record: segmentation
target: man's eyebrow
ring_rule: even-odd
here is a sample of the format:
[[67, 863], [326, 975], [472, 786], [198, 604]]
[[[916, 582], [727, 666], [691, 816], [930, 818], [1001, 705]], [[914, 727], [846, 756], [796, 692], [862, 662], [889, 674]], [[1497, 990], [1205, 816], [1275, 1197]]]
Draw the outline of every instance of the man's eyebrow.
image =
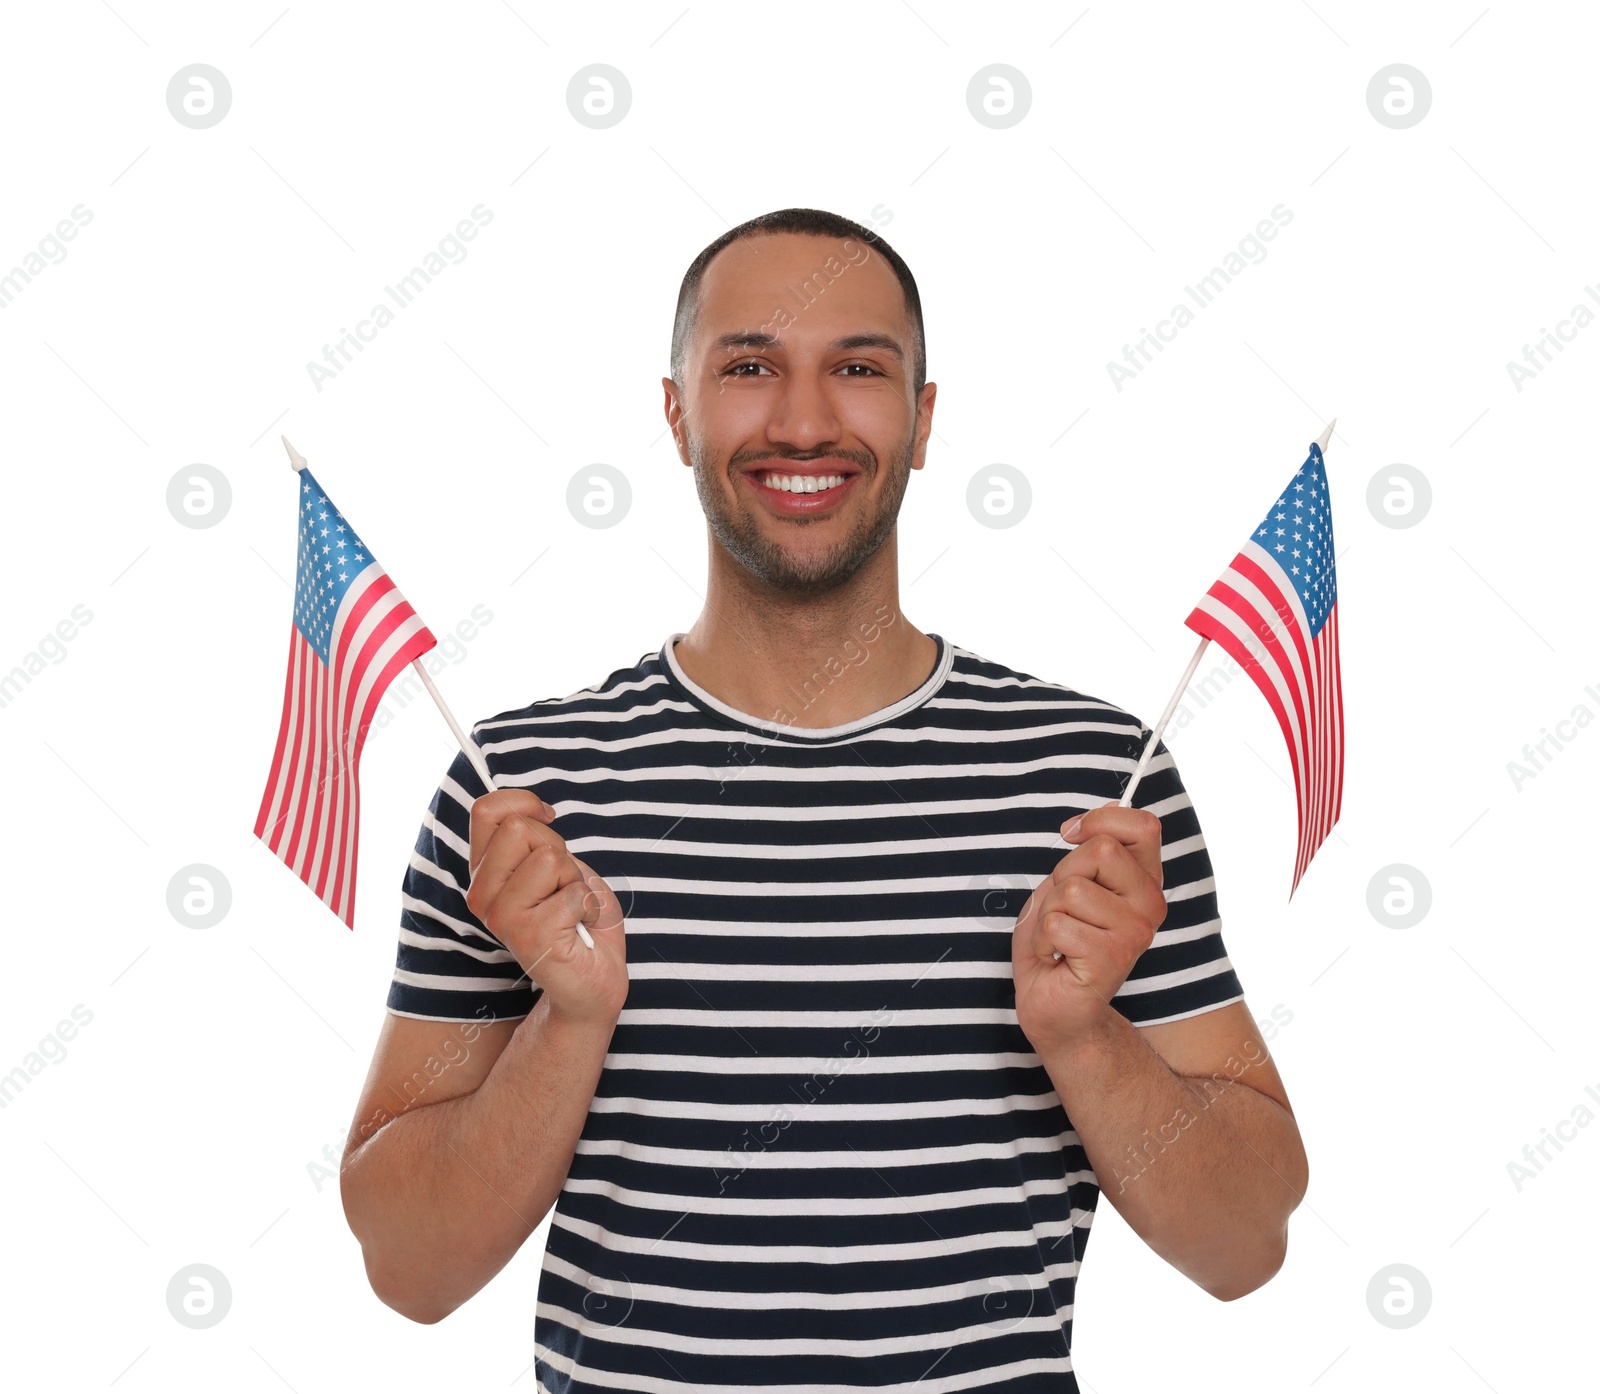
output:
[[861, 348], [877, 348], [890, 352], [903, 361], [905, 356], [903, 350], [897, 340], [888, 335], [877, 333], [860, 333], [842, 337], [833, 341], [829, 347], [835, 350], [845, 351]]
[[[779, 336], [759, 331], [735, 331], [717, 337], [710, 346], [713, 353], [728, 350], [763, 350], [781, 347]], [[876, 348], [889, 352], [904, 361], [906, 355], [900, 344], [893, 337], [878, 333], [864, 332], [839, 337], [826, 346], [831, 350], [844, 351], [865, 348]]]

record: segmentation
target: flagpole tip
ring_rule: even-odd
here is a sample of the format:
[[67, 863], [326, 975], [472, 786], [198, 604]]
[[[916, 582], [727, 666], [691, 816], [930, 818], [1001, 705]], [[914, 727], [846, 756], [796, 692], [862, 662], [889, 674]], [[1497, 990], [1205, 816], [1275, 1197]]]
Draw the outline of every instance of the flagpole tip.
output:
[[1337, 418], [1331, 418], [1317, 442], [1319, 449], [1325, 453], [1333, 434]]
[[285, 436], [280, 436], [289, 456], [292, 468], [297, 472], [305, 469], [308, 462], [287, 440]]

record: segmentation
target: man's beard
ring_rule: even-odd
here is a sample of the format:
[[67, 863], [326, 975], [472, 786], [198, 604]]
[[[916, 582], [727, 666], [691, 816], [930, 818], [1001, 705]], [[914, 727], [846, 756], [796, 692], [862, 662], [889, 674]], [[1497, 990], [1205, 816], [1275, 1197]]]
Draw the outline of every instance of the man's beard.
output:
[[[719, 482], [730, 472], [710, 459], [697, 435], [689, 434], [688, 443], [697, 492], [713, 535], [727, 553], [750, 574], [776, 592], [798, 599], [821, 597], [846, 584], [879, 549], [894, 528], [909, 477], [915, 432], [913, 428], [898, 459], [889, 465], [889, 480], [875, 511], [863, 512], [849, 534], [820, 555], [796, 557], [765, 534], [753, 511], [761, 506], [755, 501], [743, 512], [729, 508]], [[865, 488], [882, 464], [863, 467], [853, 488]], [[770, 457], [761, 461], [761, 468], [782, 469], [786, 457]], [[859, 451], [840, 456], [860, 465]], [[804, 530], [809, 524], [801, 518], [792, 525]], [[766, 487], [752, 481], [751, 488]]]

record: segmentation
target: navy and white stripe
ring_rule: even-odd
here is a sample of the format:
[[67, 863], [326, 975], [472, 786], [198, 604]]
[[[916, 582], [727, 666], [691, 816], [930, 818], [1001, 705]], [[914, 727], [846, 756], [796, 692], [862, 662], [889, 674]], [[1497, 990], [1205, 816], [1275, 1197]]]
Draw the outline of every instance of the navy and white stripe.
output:
[[[677, 666], [674, 634], [661, 649], [591, 688], [480, 722], [473, 732], [499, 785], [531, 787], [558, 810], [554, 827], [624, 903], [630, 988], [549, 1232], [534, 1324], [541, 1388], [556, 1391], [955, 1391], [1070, 1394], [1073, 1293], [1098, 1194], [1095, 1176], [1039, 1058], [1017, 1025], [1009, 941], [1021, 905], [1067, 852], [1057, 833], [1065, 817], [1119, 798], [1143, 746], [1140, 722], [1113, 705], [990, 661], [940, 638], [934, 672], [905, 700], [843, 727], [808, 729], [757, 722], [702, 691]], [[541, 991], [466, 907], [469, 807], [485, 790], [464, 756], [456, 757], [432, 801], [407, 872], [390, 1011], [438, 1021], [525, 1016]], [[1162, 818], [1166, 920], [1113, 1003], [1135, 1025], [1178, 1020], [1243, 997], [1223, 944], [1211, 865], [1196, 815], [1165, 745], [1159, 745], [1133, 801]]]

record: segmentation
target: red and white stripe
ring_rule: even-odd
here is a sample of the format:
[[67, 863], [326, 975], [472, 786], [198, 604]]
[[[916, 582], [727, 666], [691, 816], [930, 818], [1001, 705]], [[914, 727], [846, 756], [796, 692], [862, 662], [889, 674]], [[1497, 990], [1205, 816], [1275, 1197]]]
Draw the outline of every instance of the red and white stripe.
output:
[[1343, 734], [1337, 601], [1330, 609], [1317, 638], [1310, 640], [1307, 616], [1293, 581], [1267, 550], [1249, 541], [1185, 621], [1189, 628], [1222, 646], [1249, 674], [1275, 712], [1287, 746], [1294, 774], [1298, 816], [1298, 846], [1291, 896], [1315, 852], [1338, 819], [1342, 802]]
[[364, 740], [385, 690], [401, 669], [435, 646], [436, 640], [375, 560], [356, 577], [336, 611], [329, 646], [331, 662], [326, 664], [293, 624], [282, 717], [272, 764], [254, 832], [258, 837], [348, 925], [353, 928], [359, 810], [358, 767]]

